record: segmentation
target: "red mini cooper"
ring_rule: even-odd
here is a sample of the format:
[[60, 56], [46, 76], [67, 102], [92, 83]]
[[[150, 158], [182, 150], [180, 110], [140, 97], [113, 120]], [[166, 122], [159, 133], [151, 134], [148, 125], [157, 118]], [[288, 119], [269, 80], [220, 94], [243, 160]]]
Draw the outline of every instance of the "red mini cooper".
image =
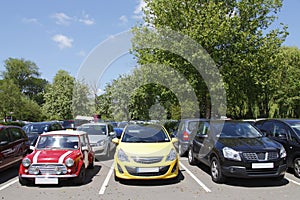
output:
[[32, 153], [23, 158], [22, 162], [19, 169], [19, 181], [21, 185], [34, 184], [58, 184], [62, 180], [72, 179], [74, 183], [80, 185], [85, 183], [85, 176], [86, 168], [93, 168], [95, 159], [93, 152], [88, 139], [87, 133], [82, 131], [66, 130], [62, 130], [58, 131], [54, 131], [41, 134], [39, 137]]

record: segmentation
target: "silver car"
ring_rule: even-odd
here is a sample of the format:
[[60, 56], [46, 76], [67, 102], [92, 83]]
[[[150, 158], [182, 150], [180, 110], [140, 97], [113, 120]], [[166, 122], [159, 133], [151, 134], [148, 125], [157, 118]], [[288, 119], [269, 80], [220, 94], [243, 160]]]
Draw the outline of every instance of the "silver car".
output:
[[82, 126], [77, 127], [77, 130], [79, 130], [87, 132], [90, 143], [95, 154], [95, 157], [98, 161], [101, 157], [105, 156], [106, 158], [110, 158], [114, 151], [116, 146], [112, 141], [112, 139], [116, 137], [116, 133], [114, 131], [113, 126], [109, 123], [102, 122], [96, 123], [87, 123], [80, 125]]

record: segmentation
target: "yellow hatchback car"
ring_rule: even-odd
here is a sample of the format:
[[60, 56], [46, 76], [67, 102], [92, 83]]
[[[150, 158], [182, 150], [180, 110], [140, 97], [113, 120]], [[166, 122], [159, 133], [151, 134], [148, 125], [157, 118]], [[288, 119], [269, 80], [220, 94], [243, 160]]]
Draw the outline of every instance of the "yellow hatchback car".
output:
[[173, 144], [177, 141], [176, 137], [172, 139], [164, 127], [160, 125], [146, 124], [132, 124], [126, 126], [122, 134], [120, 139], [114, 137], [113, 142], [117, 144], [116, 151], [114, 157], [114, 172], [115, 180], [126, 179], [164, 179], [175, 178], [178, 176], [179, 166], [179, 158], [176, 150]]

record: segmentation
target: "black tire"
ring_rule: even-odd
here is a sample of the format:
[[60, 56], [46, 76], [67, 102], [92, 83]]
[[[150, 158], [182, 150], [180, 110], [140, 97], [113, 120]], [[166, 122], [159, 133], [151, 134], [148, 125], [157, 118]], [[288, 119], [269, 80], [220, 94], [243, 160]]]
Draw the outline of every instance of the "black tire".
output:
[[296, 158], [295, 160], [294, 158], [293, 167], [294, 171], [294, 175], [299, 178], [300, 178], [300, 158]]
[[19, 182], [22, 186], [26, 186], [31, 184], [31, 181], [30, 181], [19, 176]]
[[91, 163], [89, 163], [88, 168], [89, 169], [93, 169], [94, 168], [95, 158], [94, 156], [93, 159]]
[[178, 153], [180, 157], [182, 157], [186, 156], [186, 152], [183, 151], [182, 146], [179, 142], [178, 149]]
[[215, 157], [214, 156], [211, 160], [210, 169], [211, 177], [214, 182], [219, 183], [224, 183], [226, 178], [225, 177], [222, 172], [221, 166], [219, 160]]
[[85, 183], [86, 177], [86, 170], [84, 166], [85, 165], [82, 165], [80, 171], [79, 175], [77, 176], [79, 177], [76, 177], [74, 182], [75, 182], [76, 185], [83, 185]]
[[198, 163], [194, 156], [194, 153], [192, 148], [191, 146], [188, 150], [188, 161], [190, 165], [196, 165]]

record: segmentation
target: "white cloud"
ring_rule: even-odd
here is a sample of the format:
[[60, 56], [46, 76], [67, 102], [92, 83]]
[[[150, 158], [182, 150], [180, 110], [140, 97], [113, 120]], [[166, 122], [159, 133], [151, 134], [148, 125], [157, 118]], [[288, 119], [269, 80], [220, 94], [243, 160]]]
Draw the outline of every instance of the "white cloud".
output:
[[128, 21], [128, 19], [126, 15], [122, 15], [119, 19], [120, 20], [122, 24], [126, 24]]
[[71, 22], [72, 20], [73, 22], [74, 18], [70, 17], [64, 13], [54, 13], [56, 14], [52, 15], [52, 19], [53, 17], [56, 21], [56, 24], [61, 25], [69, 25]]
[[52, 38], [53, 41], [57, 43], [60, 49], [69, 48], [71, 48], [72, 47], [73, 39], [67, 37], [67, 36], [60, 34], [56, 34], [58, 35], [54, 35]]
[[135, 9], [134, 12], [133, 18], [136, 19], [142, 19], [143, 15], [143, 10], [146, 6], [146, 2], [145, 4], [144, 0], [139, 0], [138, 3], [138, 4]]
[[30, 24], [40, 24], [38, 20], [35, 18], [23, 18], [22, 21], [23, 23]]
[[82, 19], [81, 17], [78, 21], [86, 25], [91, 25], [95, 24], [95, 21], [92, 17], [91, 19], [87, 13], [86, 15], [84, 11], [83, 14]]

